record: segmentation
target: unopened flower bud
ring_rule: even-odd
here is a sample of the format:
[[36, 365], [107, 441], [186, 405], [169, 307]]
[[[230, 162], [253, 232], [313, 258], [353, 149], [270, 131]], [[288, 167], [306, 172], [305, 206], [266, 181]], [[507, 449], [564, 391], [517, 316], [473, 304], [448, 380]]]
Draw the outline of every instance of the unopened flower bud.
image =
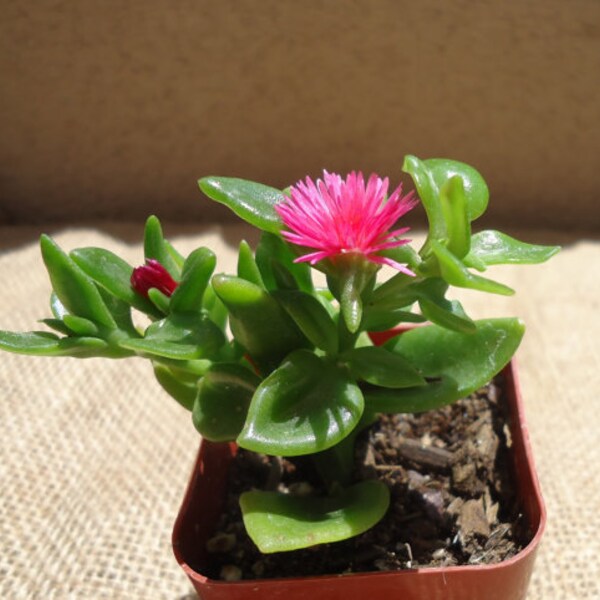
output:
[[177, 287], [177, 283], [161, 263], [153, 259], [147, 259], [145, 264], [134, 269], [130, 279], [133, 289], [142, 296], [148, 297], [148, 289], [155, 288], [167, 296], [170, 297]]

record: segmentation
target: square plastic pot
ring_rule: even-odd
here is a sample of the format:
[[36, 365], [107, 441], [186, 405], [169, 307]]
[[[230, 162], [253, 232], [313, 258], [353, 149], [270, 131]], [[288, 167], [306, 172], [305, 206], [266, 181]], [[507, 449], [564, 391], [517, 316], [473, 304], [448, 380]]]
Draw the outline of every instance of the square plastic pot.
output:
[[409, 570], [297, 578], [250, 580], [227, 582], [209, 579], [201, 573], [207, 557], [205, 545], [213, 533], [223, 505], [226, 488], [228, 467], [236, 451], [235, 444], [218, 444], [202, 441], [197, 459], [174, 529], [172, 538], [173, 548], [177, 560], [191, 581], [201, 600], [308, 600], [361, 600], [381, 598], [387, 600], [525, 600], [538, 546], [545, 527], [546, 515], [534, 466], [514, 360], [503, 371], [505, 387], [503, 398], [509, 408], [509, 426], [512, 438], [511, 455], [513, 469], [518, 486], [517, 495], [533, 535], [531, 542], [520, 552], [508, 560], [492, 565], [459, 566], [439, 568], [418, 568]]

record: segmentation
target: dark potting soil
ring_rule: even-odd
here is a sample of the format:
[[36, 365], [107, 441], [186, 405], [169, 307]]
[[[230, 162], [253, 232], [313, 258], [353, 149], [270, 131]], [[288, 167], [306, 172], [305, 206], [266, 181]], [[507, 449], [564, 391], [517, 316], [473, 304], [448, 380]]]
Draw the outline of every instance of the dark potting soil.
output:
[[289, 493], [322, 493], [319, 482], [309, 462], [302, 458], [278, 461], [239, 449], [230, 469], [226, 506], [215, 533], [207, 544], [209, 562], [206, 574], [211, 578], [229, 580], [317, 575], [459, 565], [491, 564], [507, 559], [521, 550], [532, 537], [515, 495], [515, 486], [509, 466], [510, 435], [503, 401], [499, 402], [502, 386], [499, 378], [467, 398], [441, 409], [418, 414], [385, 415], [358, 438], [354, 479], [377, 478], [386, 483], [391, 491], [390, 509], [382, 521], [366, 532], [349, 540], [296, 551], [262, 555], [245, 532], [238, 501], [240, 493], [250, 489], [277, 489]]

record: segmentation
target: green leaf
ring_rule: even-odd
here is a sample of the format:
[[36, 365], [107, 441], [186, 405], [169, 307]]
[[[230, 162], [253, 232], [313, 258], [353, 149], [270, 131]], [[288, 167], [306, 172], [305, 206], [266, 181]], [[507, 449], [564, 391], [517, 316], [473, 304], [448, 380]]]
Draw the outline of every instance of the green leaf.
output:
[[290, 352], [300, 347], [308, 347], [308, 341], [280, 305], [268, 292], [256, 285], [240, 278], [223, 275], [216, 275], [211, 282], [217, 295], [229, 310], [230, 327], [235, 338], [247, 351], [263, 372], [273, 369]]
[[425, 385], [425, 381], [417, 369], [403, 357], [384, 348], [372, 346], [368, 347], [356, 348], [344, 355], [344, 359], [347, 361], [354, 376], [371, 384], [387, 388], [402, 388]]
[[176, 376], [171, 369], [156, 362], [153, 366], [155, 376], [158, 382], [165, 391], [187, 410], [191, 411], [198, 391], [198, 387], [196, 383], [189, 383]]
[[296, 256], [288, 245], [278, 236], [267, 232], [263, 232], [256, 250], [256, 262], [261, 274], [265, 287], [269, 290], [279, 289], [277, 277], [274, 271], [274, 265], [277, 261], [294, 277], [298, 288], [305, 292], [312, 293], [314, 289], [312, 281], [311, 269], [307, 263], [295, 263]]
[[150, 216], [146, 221], [144, 233], [144, 254], [146, 259], [155, 259], [169, 272], [174, 279], [179, 279], [180, 273], [177, 256], [174, 258], [171, 248], [164, 238], [162, 228], [159, 219], [155, 216]]
[[467, 205], [462, 178], [459, 176], [454, 176], [441, 186], [440, 193], [440, 199], [448, 236], [447, 249], [458, 258], [462, 258], [469, 252], [471, 237], [471, 230], [470, 223], [467, 211]]
[[463, 334], [434, 325], [416, 328], [392, 339], [386, 347], [420, 369], [424, 377], [429, 380], [426, 386], [391, 391], [385, 390], [370, 390], [364, 394], [368, 411], [383, 412], [418, 412], [438, 408], [467, 396], [491, 380], [509, 361], [518, 347], [524, 333], [524, 325], [518, 318], [475, 320], [477, 331], [472, 334]]
[[403, 171], [411, 175], [428, 218], [429, 224], [429, 234], [426, 243], [420, 252], [424, 256], [428, 255], [430, 241], [435, 240], [447, 240], [448, 230], [440, 196], [442, 187], [452, 178], [459, 176], [462, 181], [466, 206], [466, 212], [469, 221], [473, 221], [485, 212], [489, 198], [489, 191], [483, 177], [472, 167], [460, 162], [447, 159], [429, 159], [422, 161], [415, 156], [407, 155], [404, 160]]
[[366, 305], [369, 311], [377, 312], [383, 309], [395, 310], [399, 307], [406, 307], [411, 305], [418, 299], [415, 290], [415, 279], [402, 273], [398, 273], [374, 289], [369, 300]]
[[199, 391], [194, 404], [192, 417], [194, 425], [200, 434], [205, 438], [211, 441], [234, 441], [242, 430], [253, 394], [260, 382], [260, 378], [249, 370], [241, 365], [233, 363], [221, 363], [211, 367], [202, 379], [199, 386]]
[[72, 315], [64, 315], [63, 321], [66, 326], [77, 335], [84, 336], [98, 336], [98, 328], [95, 323], [86, 319]]
[[119, 342], [120, 347], [134, 352], [141, 356], [149, 358], [160, 357], [176, 360], [194, 360], [208, 355], [202, 348], [194, 344], [188, 344], [162, 340], [158, 339], [146, 339], [142, 338], [138, 339], [124, 339]]
[[505, 264], [535, 264], [544, 262], [560, 251], [560, 246], [548, 246], [529, 244], [515, 239], [501, 232], [493, 230], [486, 230], [471, 236], [471, 249], [464, 261], [465, 265], [484, 270], [488, 265]]
[[252, 539], [262, 553], [289, 551], [342, 540], [358, 535], [369, 529], [383, 518], [389, 506], [390, 496], [387, 486], [381, 482], [374, 480], [361, 482], [343, 490], [339, 495], [327, 497], [302, 497], [274, 492], [255, 491], [245, 492], [239, 497], [245, 528]]
[[458, 176], [462, 179], [465, 197], [467, 202], [467, 209], [469, 220], [473, 221], [478, 218], [486, 211], [489, 199], [489, 190], [485, 181], [478, 171], [469, 165], [458, 161], [447, 159], [434, 158], [423, 161], [426, 168], [430, 176], [438, 190], [449, 180], [454, 177]]
[[108, 344], [99, 338], [77, 337], [59, 338], [50, 332], [27, 332], [23, 333], [6, 331], [0, 331], [0, 349], [14, 353], [36, 356], [72, 356], [76, 357], [107, 356]]
[[338, 352], [338, 343], [337, 326], [324, 306], [315, 297], [300, 291], [280, 291], [274, 293], [274, 297], [283, 307], [309, 341], [317, 347], [332, 355]]
[[144, 339], [129, 339], [120, 341], [119, 346], [135, 351], [144, 355], [157, 356], [179, 360], [189, 360], [214, 357], [225, 342], [224, 334], [205, 314], [188, 313], [186, 314], [173, 314], [162, 320], [153, 323], [147, 328]]
[[378, 252], [382, 256], [389, 258], [401, 264], [406, 264], [409, 268], [414, 269], [420, 264], [421, 258], [414, 248], [408, 244], [391, 248]]
[[217, 296], [210, 282], [205, 291], [203, 299], [203, 307], [211, 319], [219, 328], [223, 330], [227, 324], [228, 316], [228, 312], [226, 307]]
[[68, 312], [54, 291], [50, 295], [50, 306], [52, 313], [56, 319], [61, 320]]
[[443, 214], [439, 197], [439, 186], [434, 179], [433, 175], [424, 162], [412, 155], [406, 155], [404, 161], [402, 170], [411, 176], [416, 188], [422, 204], [426, 212], [429, 224], [429, 235], [428, 239], [443, 239], [446, 234], [446, 229]]
[[362, 328], [366, 331], [373, 332], [386, 331], [395, 327], [400, 323], [421, 323], [426, 321], [426, 318], [419, 314], [415, 313], [400, 308], [398, 309], [391, 309], [369, 310], [363, 318]]
[[214, 253], [207, 248], [202, 247], [195, 250], [189, 255], [184, 264], [180, 283], [173, 293], [170, 300], [170, 311], [174, 313], [197, 312], [201, 311], [203, 298], [206, 289], [213, 272], [216, 265], [216, 258]]
[[66, 326], [64, 322], [61, 319], [49, 318], [47, 319], [42, 319], [38, 322], [40, 322], [57, 331], [65, 335], [69, 336], [73, 334], [73, 331]]
[[109, 311], [113, 317], [117, 325], [118, 329], [133, 337], [139, 337], [139, 333], [133, 324], [130, 305], [113, 295], [103, 287], [98, 287], [100, 293]]
[[265, 286], [254, 256], [252, 249], [246, 241], [242, 240], [240, 243], [238, 256], [237, 269], [237, 274], [239, 278], [244, 279], [260, 287], [266, 288]]
[[356, 426], [363, 412], [363, 397], [359, 388], [344, 369], [319, 357], [307, 350], [299, 350], [289, 355], [279, 368], [263, 381], [254, 394], [244, 429], [238, 438], [238, 445], [252, 451], [281, 456], [294, 456], [319, 452], [336, 444], [346, 437]]
[[173, 260], [178, 270], [181, 271], [183, 268], [185, 261], [185, 259], [175, 248], [168, 240], [164, 239], [163, 242], [166, 249], [168, 253]]
[[279, 260], [273, 259], [272, 262], [272, 272], [276, 286], [274, 291], [279, 290], [298, 290], [299, 288], [296, 280], [291, 272]]
[[431, 246], [435, 255], [438, 260], [442, 276], [446, 282], [457, 287], [468, 288], [490, 293], [505, 295], [510, 295], [514, 294], [514, 290], [505, 285], [471, 273], [462, 262], [437, 241], [432, 241]]
[[169, 297], [156, 288], [150, 288], [147, 293], [149, 299], [158, 311], [164, 315], [170, 313], [170, 297]]
[[59, 247], [49, 236], [42, 235], [40, 241], [41, 250], [44, 262], [48, 271], [55, 294], [62, 304], [71, 314], [88, 319], [108, 329], [116, 328], [116, 324], [94, 283], [74, 261], [65, 253]]
[[414, 286], [418, 294], [419, 304], [424, 316], [433, 323], [440, 325], [447, 328], [466, 333], [473, 333], [476, 329], [475, 323], [472, 320], [465, 312], [460, 302], [447, 300], [445, 296], [448, 286], [446, 282], [438, 278], [430, 278]]
[[209, 198], [225, 205], [241, 218], [259, 229], [273, 233], [278, 233], [282, 227], [282, 222], [275, 208], [276, 204], [284, 200], [284, 196], [281, 191], [262, 184], [235, 178], [210, 176], [202, 178], [198, 182], [200, 188]]
[[423, 298], [419, 301], [419, 305], [424, 316], [431, 322], [449, 329], [465, 333], [473, 333], [476, 329], [474, 322], [465, 312], [460, 302], [456, 300], [438, 299], [433, 301], [428, 299]]
[[160, 316], [160, 313], [149, 300], [134, 291], [131, 285], [131, 276], [134, 269], [128, 263], [110, 251], [102, 248], [88, 247], [74, 250], [69, 254], [74, 262], [90, 277], [114, 296], [143, 312], [155, 316]]

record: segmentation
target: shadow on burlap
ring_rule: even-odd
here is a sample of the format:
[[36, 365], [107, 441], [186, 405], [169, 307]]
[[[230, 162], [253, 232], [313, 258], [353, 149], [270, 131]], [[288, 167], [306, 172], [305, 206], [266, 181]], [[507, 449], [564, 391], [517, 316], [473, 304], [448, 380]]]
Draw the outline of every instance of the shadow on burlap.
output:
[[[13, 599], [56, 598], [95, 598], [189, 600], [192, 589], [172, 556], [169, 537], [199, 441], [188, 415], [155, 384], [149, 363], [136, 358], [122, 361], [30, 358], [0, 354], [1, 489], [0, 516], [0, 597]], [[600, 485], [596, 472], [600, 459], [598, 440], [600, 324], [598, 317], [600, 282], [590, 274], [600, 262], [599, 244], [588, 241], [574, 241], [546, 266], [497, 268], [491, 275], [516, 288], [518, 296], [509, 298], [462, 292], [456, 295], [474, 317], [517, 315], [527, 322], [528, 331], [518, 354], [522, 384], [533, 447], [549, 515], [548, 525], [527, 600], [590, 599], [600, 597], [598, 558], [600, 554], [598, 504]], [[36, 244], [18, 232], [0, 228], [0, 279], [3, 284], [0, 323], [2, 329], [37, 329], [36, 319], [48, 315], [49, 286]], [[59, 232], [56, 239], [66, 249], [94, 244], [108, 247], [134, 264], [142, 262], [141, 247], [123, 241], [139, 234], [138, 226], [117, 239], [88, 229]], [[241, 228], [212, 229], [200, 235], [180, 235], [173, 241], [185, 252], [206, 243], [220, 255], [219, 269], [232, 270], [235, 263], [234, 246], [221, 240], [236, 240]]]

